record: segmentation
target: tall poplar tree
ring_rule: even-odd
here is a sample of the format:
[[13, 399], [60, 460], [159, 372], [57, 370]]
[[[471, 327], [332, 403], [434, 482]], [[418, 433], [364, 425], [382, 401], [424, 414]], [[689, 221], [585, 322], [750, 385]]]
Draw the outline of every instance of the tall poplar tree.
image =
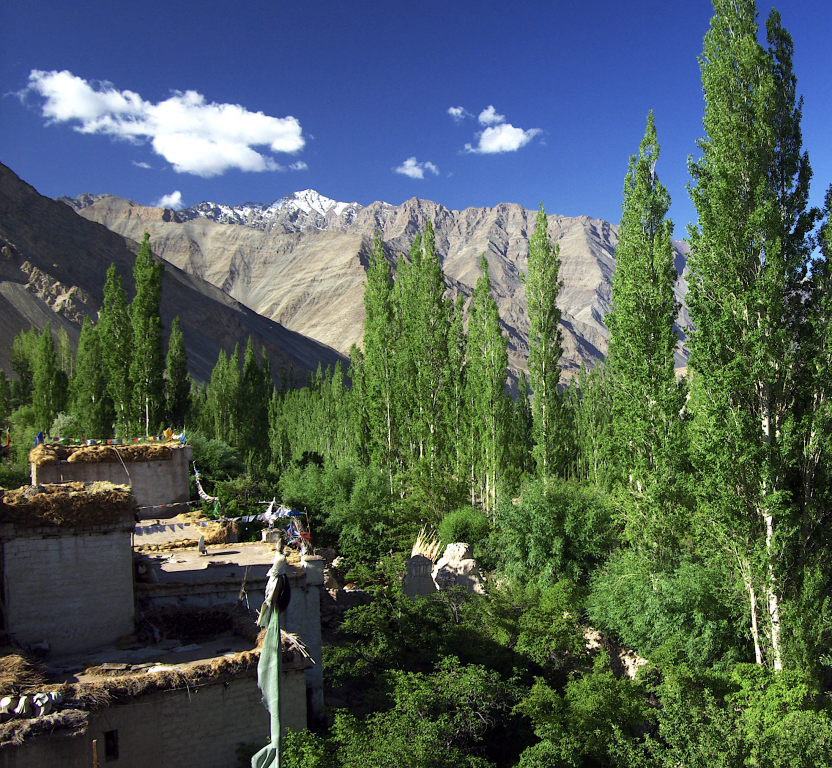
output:
[[448, 352], [445, 381], [445, 400], [448, 458], [452, 473], [457, 477], [464, 477], [468, 461], [466, 432], [467, 402], [467, 379], [466, 344], [467, 340], [464, 328], [464, 297], [459, 295], [453, 305], [448, 336]]
[[239, 419], [241, 382], [240, 369], [239, 345], [236, 345], [230, 359], [224, 350], [220, 350], [217, 363], [212, 371], [205, 406], [206, 415], [204, 421], [209, 427], [213, 437], [234, 446], [239, 445]]
[[111, 438], [115, 414], [107, 386], [107, 376], [98, 331], [87, 316], [83, 318], [75, 365], [76, 371], [70, 391], [71, 403], [71, 411], [77, 421], [82, 436], [97, 439]]
[[446, 433], [445, 424], [444, 392], [447, 383], [445, 379], [448, 351], [448, 335], [450, 324], [450, 301], [444, 298], [445, 287], [444, 276], [436, 249], [433, 227], [429, 219], [425, 224], [424, 232], [411, 249], [411, 262], [400, 269], [395, 289], [400, 329], [399, 381], [403, 384], [401, 403], [405, 408], [411, 455], [414, 461], [426, 461], [431, 471], [443, 456], [443, 438]]
[[495, 509], [498, 472], [504, 446], [508, 402], [505, 396], [505, 388], [507, 373], [507, 340], [501, 332], [498, 309], [492, 294], [487, 260], [483, 254], [480, 264], [482, 276], [477, 280], [468, 322], [467, 386], [469, 391], [470, 408], [472, 485], [478, 486], [485, 508], [491, 510]]
[[134, 264], [133, 274], [135, 282], [136, 294], [130, 306], [130, 317], [133, 329], [133, 340], [130, 376], [133, 387], [133, 404], [138, 426], [146, 435], [156, 431], [162, 421], [165, 409], [163, 372], [164, 364], [160, 310], [164, 265], [153, 258], [149, 242], [149, 233], [145, 234]]
[[558, 388], [560, 375], [559, 363], [563, 350], [560, 326], [561, 312], [556, 302], [562, 283], [559, 278], [560, 266], [559, 245], [551, 241], [548, 234], [548, 223], [542, 202], [536, 220], [536, 227], [529, 244], [528, 270], [524, 277], [530, 326], [529, 335], [529, 368], [533, 398], [533, 419], [534, 455], [539, 471], [544, 478], [562, 470], [563, 456], [559, 441], [562, 436], [558, 434], [562, 415], [562, 399]]
[[12, 380], [11, 387], [11, 409], [32, 403], [33, 367], [40, 337], [35, 329], [30, 327], [28, 331], [22, 331], [15, 336], [12, 344], [11, 357], [11, 364], [17, 378]]
[[373, 462], [387, 473], [391, 483], [396, 461], [397, 428], [396, 419], [396, 331], [392, 271], [384, 253], [380, 234], [376, 232], [366, 276], [364, 296], [365, 317], [363, 339], [363, 393], [370, 444], [370, 455]]
[[165, 378], [166, 412], [168, 423], [177, 430], [183, 428], [189, 413], [191, 401], [191, 382], [187, 369], [187, 355], [178, 315], [172, 322], [166, 359]]
[[51, 327], [48, 322], [40, 337], [32, 367], [32, 403], [34, 410], [35, 423], [39, 430], [46, 432], [50, 429], [58, 411], [56, 404], [58, 398], [57, 383], [57, 376], [58, 370], [54, 344], [51, 332]]
[[659, 150], [653, 116], [650, 111], [638, 155], [631, 156], [625, 180], [615, 271], [612, 282], [612, 306], [604, 321], [610, 331], [608, 355], [604, 364], [608, 383], [612, 388], [612, 428], [609, 435], [611, 452], [619, 479], [628, 490], [628, 534], [636, 540], [667, 540], [672, 528], [669, 499], [683, 445], [680, 414], [686, 393], [676, 382], [674, 360], [677, 336], [674, 324], [680, 307], [673, 290], [677, 277], [671, 240], [672, 224], [666, 217], [671, 198], [655, 171]]
[[791, 71], [791, 42], [774, 13], [770, 20], [768, 53], [758, 44], [755, 2], [751, 0], [714, 0], [715, 12], [700, 61], [706, 106], [703, 120], [706, 136], [698, 142], [702, 157], [690, 166], [694, 182], [691, 193], [698, 215], [698, 227], [690, 227], [690, 310], [697, 331], [690, 336], [694, 453], [708, 519], [704, 528], [731, 557], [744, 585], [756, 661], [781, 669], [784, 664], [783, 602], [790, 577], [781, 558], [800, 529], [805, 508], [794, 472], [796, 447], [801, 443], [803, 374], [806, 370], [806, 277], [810, 254], [808, 234], [817, 214], [805, 209], [810, 174], [807, 157], [801, 153], [799, 126], [800, 112]]
[[132, 355], [133, 333], [131, 326], [126, 294], [123, 288], [121, 276], [117, 274], [115, 265], [111, 264], [107, 272], [103, 300], [96, 329], [98, 334], [107, 382], [107, 388], [115, 413], [116, 435], [120, 437], [129, 437], [133, 420], [132, 391], [130, 372]]
[[269, 464], [269, 406], [273, 387], [267, 357], [263, 358], [263, 366], [259, 365], [251, 337], [249, 336], [244, 354], [242, 375], [240, 379], [239, 446], [252, 473], [256, 476], [261, 476]]

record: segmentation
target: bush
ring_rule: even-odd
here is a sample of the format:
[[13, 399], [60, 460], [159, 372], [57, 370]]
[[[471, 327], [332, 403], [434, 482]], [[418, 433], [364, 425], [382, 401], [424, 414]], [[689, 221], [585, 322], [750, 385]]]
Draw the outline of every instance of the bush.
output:
[[59, 412], [56, 416], [50, 428], [49, 434], [52, 436], [77, 439], [81, 439], [85, 437], [78, 421], [74, 415], [66, 412]]
[[29, 485], [31, 480], [29, 465], [9, 465], [4, 462], [0, 461], [0, 488], [9, 489], [14, 489]]
[[[207, 439], [200, 433], [195, 431], [187, 433], [187, 439], [193, 450], [193, 461], [200, 473], [200, 480], [206, 493], [214, 495], [214, 483], [238, 477], [245, 474], [246, 466], [242, 456], [232, 447], [220, 440], [214, 439]], [[191, 477], [191, 489], [192, 497], [196, 497], [196, 485]]]
[[507, 574], [525, 582], [535, 581], [542, 586], [553, 585], [563, 576], [577, 583], [585, 582], [596, 565], [604, 560], [614, 543], [611, 514], [607, 498], [593, 489], [587, 490], [574, 483], [562, 483], [551, 478], [547, 482], [537, 479], [525, 486], [520, 504], [515, 504], [509, 499], [504, 499], [497, 505], [496, 520], [499, 529], [504, 568]]
[[491, 526], [483, 513], [469, 506], [451, 512], [445, 516], [438, 526], [437, 532], [440, 540], [444, 546], [457, 542], [468, 543], [473, 548], [487, 540], [491, 531]]
[[391, 496], [388, 475], [375, 468], [355, 468], [351, 466], [326, 465], [322, 468], [312, 461], [302, 467], [296, 466], [288, 470], [281, 476], [280, 485], [281, 498], [285, 504], [307, 511], [316, 545], [333, 547], [352, 564], [373, 563], [393, 551], [409, 549], [419, 527], [419, 520], [415, 519], [410, 505]]
[[590, 620], [602, 631], [616, 637], [624, 644], [647, 656], [661, 649], [676, 662], [686, 661], [696, 665], [730, 664], [744, 659], [749, 651], [747, 624], [744, 612], [738, 604], [732, 604], [723, 589], [724, 577], [717, 565], [684, 559], [665, 572], [652, 567], [650, 558], [632, 550], [621, 550], [594, 576], [587, 604]]

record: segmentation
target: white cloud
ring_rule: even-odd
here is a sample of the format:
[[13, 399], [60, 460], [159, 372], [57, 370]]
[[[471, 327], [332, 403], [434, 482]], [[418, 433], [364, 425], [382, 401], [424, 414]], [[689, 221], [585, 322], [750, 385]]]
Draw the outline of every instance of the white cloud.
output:
[[472, 116], [467, 110], [460, 106], [461, 107], [450, 107], [447, 111], [451, 116], [456, 123], [460, 123], [464, 118]]
[[32, 70], [28, 85], [19, 95], [23, 98], [31, 92], [43, 97], [42, 114], [50, 122], [78, 122], [74, 129], [82, 133], [102, 134], [137, 143], [149, 140], [155, 152], [171, 163], [176, 171], [207, 177], [218, 175], [233, 168], [245, 171], [284, 170], [274, 159], [257, 151], [251, 147], [268, 147], [270, 151], [292, 153], [302, 149], [305, 143], [300, 124], [295, 117], [276, 118], [233, 104], [206, 103], [204, 96], [194, 91], [174, 91], [169, 98], [156, 104], [143, 100], [139, 94], [127, 90], [119, 92], [108, 82], [93, 84], [68, 72]]
[[517, 150], [529, 142], [535, 136], [541, 133], [541, 129], [533, 129], [525, 130], [515, 127], [508, 123], [489, 127], [477, 135], [479, 140], [476, 148], [469, 144], [465, 144], [465, 150], [470, 153], [490, 154], [508, 152]]
[[493, 105], [490, 105], [479, 114], [478, 119], [479, 123], [483, 125], [492, 125], [502, 123], [505, 121], [505, 116], [497, 113]]
[[435, 175], [440, 174], [437, 166], [430, 162], [418, 163], [415, 157], [410, 157], [401, 165], [393, 169], [396, 173], [402, 174], [414, 179], [423, 179], [425, 170], [429, 171]]
[[298, 161], [289, 165], [289, 169], [295, 171], [308, 170], [308, 165], [303, 161]]
[[182, 198], [181, 192], [177, 190], [172, 193], [164, 196], [151, 204], [155, 207], [166, 208], [176, 210], [180, 210], [185, 207]]

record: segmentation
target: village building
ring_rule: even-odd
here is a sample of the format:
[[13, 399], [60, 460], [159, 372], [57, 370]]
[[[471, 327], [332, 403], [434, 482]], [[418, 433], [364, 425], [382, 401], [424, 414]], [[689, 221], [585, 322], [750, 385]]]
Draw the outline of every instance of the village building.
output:
[[[188, 479], [176, 462], [189, 457], [180, 447], [136, 459], [140, 446], [127, 446], [114, 461], [68, 460], [74, 452], [32, 467], [40, 484], [14, 491], [0, 491], [0, 628], [9, 645], [0, 659], [0, 768], [69, 767], [109, 763], [126, 768], [156, 765], [236, 766], [240, 753], [263, 746], [269, 738], [269, 716], [257, 685], [257, 665], [263, 631], [255, 623], [275, 549], [267, 543], [232, 543], [231, 526], [157, 515], [153, 521], [136, 522], [137, 500], [132, 487], [90, 479], [96, 466], [106, 475], [117, 464], [124, 476], [161, 478], [173, 500], [145, 495], [145, 507], [183, 501], [181, 489]], [[281, 623], [288, 635], [284, 637], [280, 705], [282, 726], [298, 730], [323, 719], [320, 604], [324, 576], [322, 559], [293, 557], [287, 571], [293, 597]], [[45, 484], [45, 467], [56, 464], [62, 483]], [[208, 544], [204, 555], [194, 547], [200, 535]], [[42, 656], [41, 664], [31, 665], [32, 652]], [[19, 647], [30, 649], [25, 660]]]

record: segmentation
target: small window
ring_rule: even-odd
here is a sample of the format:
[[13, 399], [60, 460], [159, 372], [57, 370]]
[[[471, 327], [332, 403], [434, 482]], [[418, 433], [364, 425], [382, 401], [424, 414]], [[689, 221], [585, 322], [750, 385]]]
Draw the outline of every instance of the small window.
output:
[[104, 733], [104, 742], [105, 762], [108, 762], [117, 760], [119, 756], [118, 739], [118, 730], [112, 730]]

